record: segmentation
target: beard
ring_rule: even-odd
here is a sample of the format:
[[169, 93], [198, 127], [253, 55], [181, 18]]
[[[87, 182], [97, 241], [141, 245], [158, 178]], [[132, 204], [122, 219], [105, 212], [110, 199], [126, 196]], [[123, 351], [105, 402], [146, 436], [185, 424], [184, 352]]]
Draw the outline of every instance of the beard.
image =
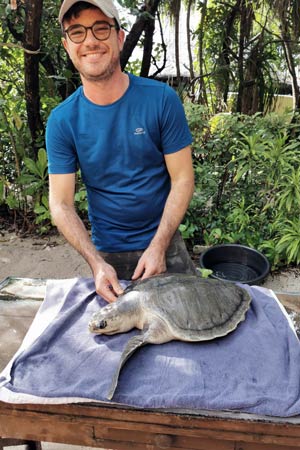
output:
[[103, 65], [103, 67], [100, 66], [97, 71], [90, 71], [82, 65], [75, 66], [79, 73], [81, 77], [88, 81], [92, 82], [105, 81], [109, 80], [113, 75], [118, 67], [120, 63], [120, 55], [116, 56], [113, 56], [111, 60], [106, 64]]

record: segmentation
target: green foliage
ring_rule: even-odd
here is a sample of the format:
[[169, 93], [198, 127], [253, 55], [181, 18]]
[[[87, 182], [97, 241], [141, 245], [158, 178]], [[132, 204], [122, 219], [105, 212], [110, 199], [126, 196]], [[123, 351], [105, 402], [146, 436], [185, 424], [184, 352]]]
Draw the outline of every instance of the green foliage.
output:
[[[215, 113], [226, 110], [237, 111], [236, 97], [242, 96], [241, 90], [252, 95], [251, 88], [255, 86], [257, 103], [252, 111], [248, 107], [249, 115], [254, 112], [271, 110], [272, 101], [280, 83], [278, 74], [285, 72], [287, 66], [283, 47], [284, 43], [279, 44], [278, 38], [281, 32], [281, 17], [273, 18], [277, 7], [276, 2], [270, 7], [267, 2], [238, 2], [229, 0], [225, 2], [217, 1], [205, 2], [205, 13], [202, 1], [197, 6], [203, 15], [204, 23], [195, 30], [195, 34], [201, 42], [201, 49], [195, 70], [204, 74], [199, 80], [199, 101], [204, 101], [209, 105], [211, 113]], [[298, 49], [294, 44], [292, 55], [298, 57]], [[289, 21], [288, 30], [292, 26]], [[229, 95], [234, 92], [234, 96]]]
[[[300, 264], [300, 140], [297, 136], [292, 138], [292, 129], [287, 117], [282, 117], [272, 114], [265, 117], [261, 115], [249, 116], [230, 114], [216, 115], [210, 121], [207, 129], [207, 114], [200, 108], [193, 107], [187, 111], [192, 132], [196, 143], [194, 157], [196, 180], [196, 190], [184, 224], [188, 230], [196, 230], [188, 236], [196, 243], [211, 245], [222, 243], [239, 243], [264, 251], [274, 268], [289, 264]], [[196, 117], [203, 116], [197, 122]]]
[[198, 230], [198, 226], [194, 223], [192, 222], [188, 219], [186, 219], [184, 224], [181, 224], [179, 228], [180, 231], [183, 238], [184, 239], [189, 239], [195, 236], [195, 232], [199, 231]]
[[134, 59], [136, 60], [131, 60], [127, 65], [127, 70], [131, 73], [137, 75], [140, 73], [141, 65], [141, 60], [139, 59]]
[[28, 157], [24, 156], [20, 175], [15, 177], [14, 181], [10, 182], [3, 177], [4, 194], [2, 200], [12, 210], [18, 210], [24, 216], [28, 215], [29, 210], [35, 212], [35, 222], [38, 226], [38, 230], [42, 233], [48, 232], [51, 227], [51, 221], [48, 200], [48, 179], [47, 158], [45, 149], [40, 149], [38, 152], [38, 157], [36, 161]]
[[24, 193], [26, 195], [35, 195], [41, 197], [43, 193], [47, 188], [47, 179], [48, 175], [47, 164], [47, 157], [45, 149], [40, 149], [38, 152], [38, 157], [36, 161], [28, 157], [24, 157], [24, 167], [21, 175], [18, 179], [18, 183], [25, 186]]
[[288, 220], [284, 223], [279, 225], [278, 229], [280, 230], [279, 239], [276, 245], [276, 249], [279, 254], [284, 254], [288, 263], [295, 262], [300, 265], [300, 217], [296, 217], [292, 220]]
[[48, 168], [47, 157], [45, 149], [40, 149], [38, 152], [38, 157], [36, 161], [27, 157], [24, 158], [24, 167], [21, 175], [16, 182], [23, 186], [23, 195], [32, 197], [33, 210], [36, 215], [35, 221], [39, 228], [40, 233], [44, 233], [50, 230], [51, 224], [51, 218], [48, 200]]
[[197, 268], [198, 271], [202, 278], [206, 279], [210, 277], [209, 276], [213, 274], [213, 271], [209, 269], [199, 268]]
[[50, 212], [49, 205], [48, 195], [43, 194], [39, 202], [37, 202], [34, 208], [34, 213], [36, 214], [36, 218], [35, 222], [39, 225], [39, 232], [42, 234], [49, 232], [51, 225], [51, 216]]
[[82, 183], [81, 179], [79, 178], [77, 185], [77, 191], [75, 194], [75, 201], [76, 209], [84, 215], [86, 215], [88, 211], [88, 207], [87, 196], [86, 190]]

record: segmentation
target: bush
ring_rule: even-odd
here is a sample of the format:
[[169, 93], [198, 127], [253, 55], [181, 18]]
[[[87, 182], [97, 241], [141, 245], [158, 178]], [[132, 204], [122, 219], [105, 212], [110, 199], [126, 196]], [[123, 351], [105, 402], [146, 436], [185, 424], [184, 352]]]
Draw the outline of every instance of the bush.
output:
[[211, 245], [222, 243], [238, 243], [252, 247], [264, 252], [274, 268], [289, 264], [300, 264], [300, 138], [293, 135], [288, 116], [282, 117], [275, 114], [248, 116], [233, 114], [220, 114], [208, 119], [203, 107], [187, 106], [187, 115], [195, 143], [193, 152], [196, 180], [195, 194], [186, 217], [187, 230], [192, 230], [187, 237], [192, 243]]
[[[273, 269], [286, 265], [300, 263], [300, 141], [295, 124], [291, 125], [289, 115], [281, 116], [275, 114], [247, 116], [238, 114], [219, 114], [211, 117], [203, 106], [187, 103], [185, 107], [188, 120], [193, 136], [193, 156], [196, 185], [195, 192], [185, 219], [180, 228], [190, 248], [195, 244], [213, 245], [220, 243], [238, 243], [255, 248], [265, 253], [272, 265]], [[22, 226], [34, 228], [43, 233], [48, 233], [52, 226], [48, 202], [48, 179], [46, 154], [44, 148], [39, 150], [37, 160], [22, 156], [21, 163], [7, 159], [6, 144], [2, 141], [0, 148], [0, 205], [10, 210], [15, 218], [19, 214], [22, 218]], [[87, 223], [87, 202], [85, 190], [79, 175], [75, 203], [81, 218]]]

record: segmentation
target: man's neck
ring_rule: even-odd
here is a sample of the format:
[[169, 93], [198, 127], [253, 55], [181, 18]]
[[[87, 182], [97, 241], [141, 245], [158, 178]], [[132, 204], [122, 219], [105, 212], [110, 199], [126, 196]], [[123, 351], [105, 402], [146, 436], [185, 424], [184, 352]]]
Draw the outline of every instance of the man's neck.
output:
[[107, 80], [93, 81], [82, 79], [83, 90], [86, 97], [93, 103], [100, 105], [108, 105], [114, 103], [124, 95], [129, 86], [129, 76], [122, 72], [116, 74]]

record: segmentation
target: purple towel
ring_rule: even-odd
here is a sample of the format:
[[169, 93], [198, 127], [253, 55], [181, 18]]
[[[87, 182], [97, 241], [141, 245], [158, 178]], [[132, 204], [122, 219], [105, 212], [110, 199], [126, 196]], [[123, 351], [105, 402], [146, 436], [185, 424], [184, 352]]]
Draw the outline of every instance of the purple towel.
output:
[[[113, 402], [145, 408], [172, 408], [222, 410], [234, 410], [265, 415], [286, 417], [300, 414], [300, 345], [295, 333], [272, 291], [258, 287], [243, 286], [250, 292], [253, 299], [245, 321], [231, 334], [209, 342], [189, 343], [175, 341], [159, 345], [147, 345], [139, 349], [126, 363], [121, 373]], [[138, 330], [111, 336], [92, 335], [88, 330], [88, 323], [92, 314], [107, 303], [95, 294], [93, 279], [80, 278], [71, 284], [49, 285], [45, 299], [32, 327], [40, 327], [39, 316], [46, 318], [48, 311], [56, 311], [53, 318], [40, 330], [40, 334], [15, 357], [0, 379], [0, 400], [20, 402], [31, 401], [47, 403], [55, 403], [79, 401], [105, 401], [113, 375], [124, 347], [131, 336], [137, 334]]]

